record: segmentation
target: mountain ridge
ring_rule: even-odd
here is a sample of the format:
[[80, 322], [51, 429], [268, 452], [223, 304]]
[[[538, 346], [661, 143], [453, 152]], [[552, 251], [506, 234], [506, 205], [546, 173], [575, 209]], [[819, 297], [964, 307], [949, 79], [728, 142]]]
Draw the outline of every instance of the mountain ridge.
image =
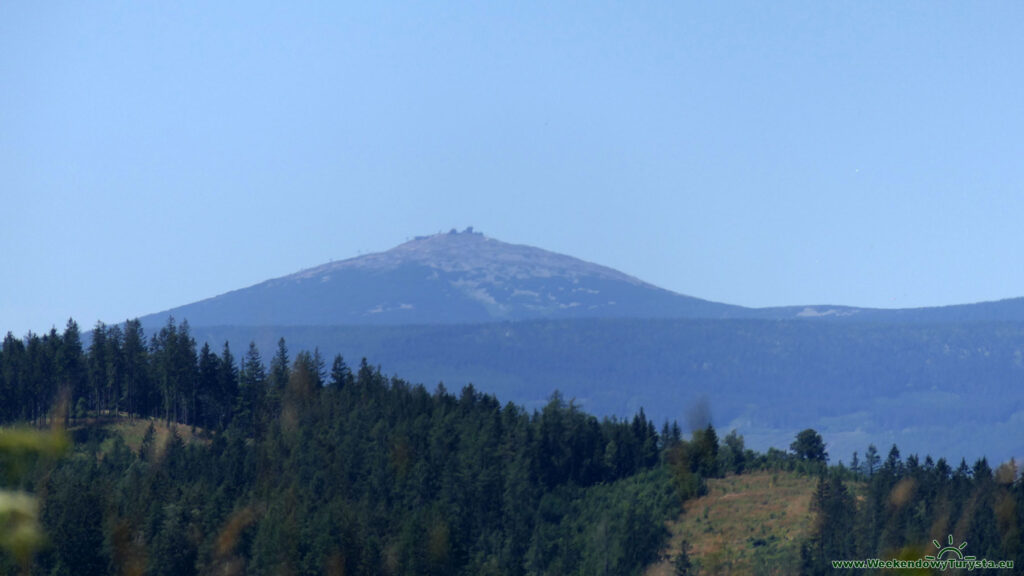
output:
[[168, 315], [188, 319], [191, 325], [322, 325], [470, 323], [545, 318], [588, 317], [726, 317], [740, 314], [743, 308], [675, 293], [608, 267], [531, 246], [501, 242], [468, 228], [464, 231], [417, 237], [391, 249], [316, 266], [142, 318], [144, 325], [160, 324]]
[[506, 243], [470, 229], [417, 237], [387, 250], [319, 265], [140, 318], [147, 327], [161, 324], [169, 315], [189, 320], [191, 325], [363, 325], [448, 324], [591, 317], [796, 319], [817, 321], [905, 323], [948, 323], [986, 321], [1024, 321], [1024, 298], [933, 307], [885, 309], [837, 305], [803, 305], [754, 308], [718, 302], [674, 292], [609, 267], [532, 246]]

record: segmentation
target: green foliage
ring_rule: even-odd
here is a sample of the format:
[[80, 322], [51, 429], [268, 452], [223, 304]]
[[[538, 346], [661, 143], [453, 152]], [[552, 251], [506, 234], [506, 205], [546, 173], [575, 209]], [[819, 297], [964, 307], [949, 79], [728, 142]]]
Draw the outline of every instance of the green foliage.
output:
[[793, 452], [800, 460], [823, 463], [827, 462], [828, 456], [822, 436], [812, 429], [805, 429], [799, 433], [790, 448]]
[[0, 490], [0, 547], [20, 564], [27, 566], [32, 556], [41, 546], [43, 542], [42, 532], [38, 523], [38, 503], [35, 497], [20, 491]]
[[667, 464], [672, 476], [672, 480], [680, 500], [685, 500], [703, 495], [707, 491], [704, 477], [699, 473], [700, 465], [695, 463], [700, 463], [700, 451], [691, 442], [681, 441], [676, 443], [670, 448], [666, 457]]
[[[37, 498], [24, 489], [7, 489], [0, 487], [0, 549], [26, 572], [34, 556], [43, 546], [45, 538], [39, 519], [39, 504]], [[0, 429], [0, 469], [4, 474], [4, 483], [8, 485], [22, 484], [29, 473], [37, 468], [36, 464], [40, 458], [53, 459], [63, 454], [69, 446], [68, 438], [59, 428], [47, 432], [24, 428]], [[0, 555], [0, 568], [4, 568], [6, 560]]]
[[724, 473], [741, 474], [746, 470], [747, 462], [747, 458], [744, 440], [743, 436], [738, 434], [736, 430], [732, 430], [724, 439], [724, 443], [719, 452], [719, 470]]
[[717, 434], [712, 425], [708, 424], [705, 429], [695, 431], [691, 442], [692, 448], [690, 453], [691, 459], [691, 470], [706, 478], [719, 476], [720, 472], [718, 456], [719, 452], [719, 443]]
[[544, 515], [539, 534], [561, 534], [560, 538], [540, 537], [533, 539], [532, 546], [550, 554], [552, 548], [561, 547], [579, 558], [575, 574], [637, 574], [656, 557], [667, 536], [667, 531], [662, 520], [678, 509], [679, 501], [666, 470], [659, 468], [632, 477], [582, 491], [575, 497], [564, 497], [566, 507], [556, 516]]
[[104, 551], [103, 514], [103, 483], [98, 476], [94, 461], [79, 456], [70, 460], [58, 468], [48, 482], [47, 493], [43, 509], [43, 520], [55, 545], [48, 556], [53, 565], [53, 574], [91, 576], [108, 574], [110, 560]]
[[843, 482], [839, 474], [827, 474], [820, 477], [812, 503], [812, 510], [816, 512], [816, 532], [813, 538], [804, 544], [802, 555], [804, 562], [803, 573], [833, 573], [829, 562], [834, 559], [855, 559], [856, 549], [850, 536], [854, 529], [856, 510], [854, 499]]

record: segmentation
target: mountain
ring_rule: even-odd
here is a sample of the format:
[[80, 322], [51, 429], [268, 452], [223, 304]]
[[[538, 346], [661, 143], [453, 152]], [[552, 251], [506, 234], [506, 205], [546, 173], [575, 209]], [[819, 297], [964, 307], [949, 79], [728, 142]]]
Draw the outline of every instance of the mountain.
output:
[[605, 266], [537, 248], [498, 241], [470, 229], [419, 237], [386, 251], [333, 262], [141, 318], [146, 327], [160, 326], [168, 317], [187, 318], [192, 326], [301, 326], [451, 324], [544, 319], [617, 318], [791, 319], [839, 322], [898, 323], [902, 324], [1024, 321], [1024, 298], [952, 306], [908, 309], [876, 309], [829, 305], [775, 307], [756, 309], [710, 301], [669, 291]]
[[143, 318], [143, 325], [159, 325], [169, 316], [187, 319], [193, 326], [206, 325], [378, 325], [471, 323], [548, 318], [624, 317], [672, 317], [711, 318], [741, 315], [745, 309], [673, 293], [612, 269], [534, 247], [505, 243], [470, 230], [418, 237], [390, 250], [326, 264]]

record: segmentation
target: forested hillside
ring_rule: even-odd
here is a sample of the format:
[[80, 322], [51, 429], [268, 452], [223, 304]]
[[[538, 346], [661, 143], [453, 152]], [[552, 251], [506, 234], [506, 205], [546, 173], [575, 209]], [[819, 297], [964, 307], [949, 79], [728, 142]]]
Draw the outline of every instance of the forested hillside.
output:
[[[456, 394], [388, 377], [364, 359], [353, 369], [338, 355], [328, 364], [316, 351], [291, 354], [282, 338], [268, 363], [254, 344], [238, 360], [227, 345], [219, 353], [197, 347], [187, 324], [169, 323], [148, 339], [137, 321], [121, 327], [97, 326], [89, 346], [85, 347], [73, 320], [63, 332], [5, 339], [0, 350], [0, 466], [9, 492], [0, 491], [1, 573], [50, 574], [409, 574], [637, 574], [663, 554], [679, 575], [721, 564], [723, 559], [687, 555], [685, 541], [667, 549], [667, 521], [680, 515], [685, 500], [705, 494], [706, 479], [756, 470], [784, 470], [820, 477], [812, 508], [816, 519], [797, 559], [797, 543], [775, 546], [775, 540], [734, 519], [767, 561], [756, 566], [801, 566], [805, 574], [832, 574], [831, 560], [922, 556], [931, 542], [966, 541], [977, 557], [1023, 563], [1024, 487], [1013, 461], [992, 469], [985, 458], [953, 468], [942, 458], [906, 456], [894, 445], [884, 459], [872, 445], [849, 466], [828, 466], [827, 442], [811, 428], [799, 433], [787, 452], [772, 448], [761, 455], [745, 447], [743, 437], [731, 431], [722, 442], [710, 423], [685, 437], [673, 421], [658, 427], [641, 410], [630, 419], [596, 418], [555, 392], [539, 410], [529, 411], [467, 386]], [[74, 440], [74, 450], [59, 457], [65, 426]], [[55, 429], [37, 441], [25, 426]], [[127, 429], [145, 429], [141, 439], [124, 436]]]
[[[597, 420], [555, 394], [542, 411], [530, 413], [466, 386], [458, 395], [386, 377], [363, 361], [353, 372], [339, 355], [328, 369], [315, 353], [300, 352], [291, 358], [283, 341], [267, 366], [254, 346], [236, 363], [231, 352], [196, 351], [187, 326], [168, 325], [146, 343], [136, 323], [124, 330], [99, 328], [88, 351], [81, 349], [76, 325], [71, 322], [63, 333], [5, 341], [2, 354], [5, 423], [53, 421], [48, 407], [65, 397], [76, 407], [66, 418], [78, 440], [75, 451], [50, 468], [40, 467], [18, 480], [23, 488], [42, 495], [41, 524], [53, 543], [38, 555], [33, 573], [82, 575], [116, 573], [175, 574], [625, 574], [637, 572], [656, 555], [665, 537], [663, 521], [678, 510], [678, 493], [662, 461], [669, 442], [682, 443], [677, 428], [663, 437], [641, 413], [629, 421]], [[136, 454], [121, 437], [92, 422], [115, 418], [157, 418], [195, 430], [198, 441], [185, 444], [177, 434], [161, 444], [151, 427]]]

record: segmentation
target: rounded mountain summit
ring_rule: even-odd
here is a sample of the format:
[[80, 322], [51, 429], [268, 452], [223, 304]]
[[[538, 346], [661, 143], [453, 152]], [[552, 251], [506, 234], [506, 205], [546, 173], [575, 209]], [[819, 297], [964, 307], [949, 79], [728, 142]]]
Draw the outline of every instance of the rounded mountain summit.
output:
[[502, 242], [469, 229], [419, 237], [386, 251], [322, 265], [140, 319], [146, 324], [161, 324], [170, 315], [196, 326], [375, 325], [469, 323], [539, 319], [622, 317], [689, 317], [718, 318], [732, 316], [744, 308], [686, 296], [662, 289], [610, 268], [533, 247]]

